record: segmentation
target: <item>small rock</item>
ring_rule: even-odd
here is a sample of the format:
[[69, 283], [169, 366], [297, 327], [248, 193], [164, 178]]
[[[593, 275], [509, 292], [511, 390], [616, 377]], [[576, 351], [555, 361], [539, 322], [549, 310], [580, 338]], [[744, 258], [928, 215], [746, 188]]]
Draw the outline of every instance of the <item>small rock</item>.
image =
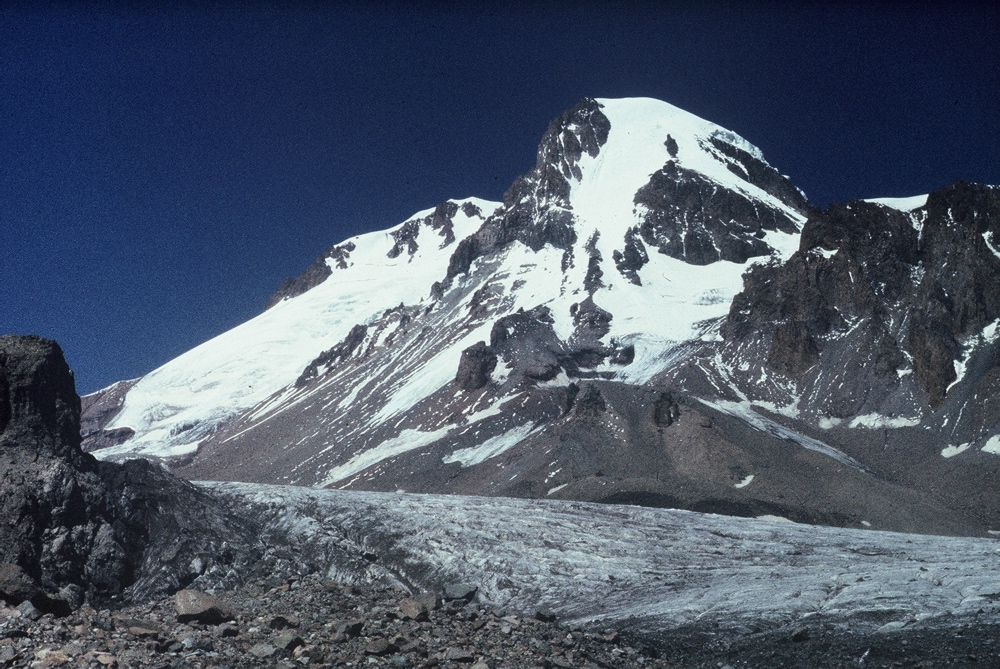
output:
[[365, 649], [365, 655], [382, 656], [396, 652], [398, 649], [393, 643], [386, 639], [382, 638], [374, 638], [370, 640]]
[[216, 625], [235, 619], [233, 613], [212, 596], [195, 590], [180, 590], [175, 595], [176, 620], [182, 623], [196, 622], [205, 624]]
[[269, 627], [273, 629], [298, 628], [301, 623], [300, 619], [296, 616], [292, 615], [276, 615], [271, 617], [268, 623]]
[[38, 609], [29, 601], [23, 601], [18, 605], [16, 609], [20, 615], [33, 621], [36, 621], [42, 617], [43, 613]]
[[541, 622], [552, 623], [556, 621], [556, 615], [550, 610], [546, 608], [539, 608], [535, 613], [535, 619], [541, 621]]
[[304, 640], [294, 632], [284, 632], [273, 639], [273, 643], [276, 647], [291, 651], [293, 651], [297, 648], [304, 645]]
[[803, 626], [798, 628], [793, 632], [791, 636], [791, 640], [795, 642], [801, 642], [805, 641], [809, 639], [809, 631], [807, 627]]
[[274, 658], [278, 653], [278, 648], [271, 644], [267, 643], [258, 643], [251, 647], [248, 651], [249, 654], [260, 659], [265, 659]]
[[449, 647], [445, 652], [444, 660], [449, 661], [467, 663], [471, 663], [475, 661], [475, 655], [468, 651], [463, 649], [453, 647]]
[[71, 657], [77, 657], [84, 654], [85, 650], [81, 644], [77, 642], [70, 642], [63, 646], [60, 650]]
[[184, 649], [190, 651], [199, 650], [208, 652], [214, 650], [214, 645], [210, 639], [201, 638], [195, 635], [189, 635], [181, 640], [181, 643]]
[[228, 624], [224, 624], [215, 628], [214, 633], [217, 637], [224, 638], [234, 637], [239, 636], [240, 632], [238, 628]]
[[445, 587], [444, 599], [449, 601], [460, 600], [470, 601], [475, 595], [478, 589], [476, 586], [465, 584], [453, 584]]
[[335, 632], [350, 637], [354, 637], [360, 635], [364, 627], [365, 621], [362, 619], [353, 619], [339, 622], [335, 627]]
[[141, 639], [154, 639], [158, 638], [159, 634], [158, 630], [149, 627], [137, 625], [129, 626], [127, 630], [130, 635], [131, 635]]
[[483, 660], [472, 665], [470, 669], [490, 669], [489, 665], [485, 662]]
[[424, 605], [428, 611], [434, 611], [439, 608], [441, 603], [439, 595], [433, 592], [420, 592], [412, 598]]
[[48, 649], [36, 650], [34, 654], [35, 661], [50, 666], [57, 666], [61, 664], [66, 664], [71, 662], [72, 658], [66, 654], [60, 651]]
[[96, 658], [97, 662], [103, 666], [109, 667], [113, 667], [117, 666], [117, 656], [107, 653], [97, 653]]
[[414, 620], [418, 622], [425, 621], [429, 619], [428, 610], [426, 605], [414, 598], [404, 598], [398, 605], [401, 616], [405, 619]]

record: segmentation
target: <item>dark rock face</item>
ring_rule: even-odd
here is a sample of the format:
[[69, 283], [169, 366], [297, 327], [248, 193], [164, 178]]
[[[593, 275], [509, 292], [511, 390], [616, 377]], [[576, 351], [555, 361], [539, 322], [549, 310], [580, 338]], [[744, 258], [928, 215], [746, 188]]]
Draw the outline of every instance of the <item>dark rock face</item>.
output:
[[583, 154], [596, 156], [609, 136], [610, 122], [600, 110], [600, 104], [586, 97], [571, 109], [552, 121], [539, 146], [535, 169], [516, 179], [503, 196], [504, 207], [488, 219], [477, 233], [458, 244], [450, 260], [444, 283], [448, 285], [454, 277], [468, 272], [474, 259], [517, 240], [537, 251], [547, 243], [568, 251], [576, 239], [573, 223], [573, 215], [569, 209], [570, 179], [581, 179], [578, 163]]
[[498, 319], [491, 330], [490, 348], [506, 362], [510, 362], [516, 364], [514, 377], [519, 375], [528, 380], [545, 381], [556, 377], [561, 369], [560, 360], [566, 353], [566, 346], [556, 335], [552, 327], [554, 321], [548, 307], [540, 306], [527, 312], [523, 311]]
[[463, 350], [455, 381], [462, 390], [475, 390], [483, 387], [488, 383], [490, 376], [497, 364], [497, 356], [495, 351], [481, 341]]
[[1000, 318], [1000, 259], [990, 246], [994, 237], [1000, 240], [1000, 196], [994, 187], [958, 183], [931, 194], [925, 206], [909, 214], [871, 203], [857, 202], [834, 206], [809, 218], [803, 230], [800, 249], [785, 265], [758, 265], [746, 276], [744, 292], [737, 296], [722, 331], [734, 356], [738, 350], [762, 352], [772, 370], [796, 379], [813, 369], [843, 376], [847, 382], [824, 397], [823, 410], [832, 415], [850, 416], [861, 411], [861, 402], [891, 396], [902, 388], [910, 371], [929, 408], [940, 407], [957, 377], [956, 366], [983, 329]]
[[[393, 248], [386, 254], [390, 258], [395, 258], [401, 255], [404, 251], [411, 257], [418, 249], [417, 238], [422, 228], [429, 228], [437, 233], [441, 237], [440, 248], [444, 248], [455, 241], [453, 218], [459, 210], [459, 205], [449, 200], [438, 205], [432, 214], [422, 219], [414, 219], [406, 222], [398, 229], [391, 233], [394, 240]], [[463, 206], [463, 212], [470, 216], [481, 215], [478, 208], [466, 202]]]
[[769, 165], [745, 151], [717, 136], [709, 139], [712, 147], [726, 159], [727, 167], [731, 172], [748, 182], [802, 212], [810, 211], [812, 206], [801, 191], [786, 177]]
[[107, 430], [103, 428], [116, 416], [123, 406], [126, 393], [134, 386], [137, 380], [120, 382], [81, 398], [81, 421], [80, 428], [83, 449], [88, 452], [121, 444], [135, 433], [131, 428], [122, 428]]
[[295, 297], [304, 293], [322, 283], [333, 273], [326, 260], [331, 258], [339, 268], [344, 269], [348, 267], [347, 262], [351, 254], [355, 249], [355, 245], [351, 242], [333, 246], [333, 247], [316, 258], [304, 272], [297, 277], [286, 279], [266, 303], [265, 310], [269, 309], [285, 299]]
[[744, 263], [750, 258], [770, 254], [772, 248], [762, 239], [766, 230], [778, 230], [791, 233], [798, 229], [795, 221], [780, 211], [767, 208], [734, 191], [723, 189], [699, 174], [681, 167], [671, 160], [659, 171], [653, 174], [647, 184], [637, 191], [634, 202], [644, 208], [640, 233], [643, 241], [666, 255], [697, 265], [705, 265], [721, 260]]
[[26, 449], [39, 456], [54, 456], [70, 458], [81, 463], [79, 425], [81, 408], [72, 375], [57, 344], [34, 336], [23, 337], [3, 336], [0, 340], [0, 448], [4, 451], [15, 448]]
[[139, 597], [174, 589], [205, 574], [221, 582], [257, 557], [255, 532], [201, 491], [142, 460], [119, 465], [100, 463], [80, 449], [79, 407], [72, 376], [56, 343], [36, 337], [0, 337], [0, 410], [3, 417], [0, 435], [0, 519], [0, 571], [5, 575], [0, 588], [8, 600], [27, 599], [41, 610], [62, 614], [85, 599], [100, 605], [121, 597]]
[[623, 277], [635, 285], [642, 285], [638, 272], [649, 260], [646, 249], [639, 235], [635, 229], [629, 229], [626, 233], [624, 240], [624, 247], [623, 251], [615, 250], [613, 254], [613, 259], [616, 267]]
[[347, 359], [364, 341], [368, 331], [368, 325], [358, 324], [353, 327], [345, 338], [335, 346], [321, 354], [309, 364], [296, 381], [296, 387], [301, 387], [321, 374], [321, 368], [332, 366]]

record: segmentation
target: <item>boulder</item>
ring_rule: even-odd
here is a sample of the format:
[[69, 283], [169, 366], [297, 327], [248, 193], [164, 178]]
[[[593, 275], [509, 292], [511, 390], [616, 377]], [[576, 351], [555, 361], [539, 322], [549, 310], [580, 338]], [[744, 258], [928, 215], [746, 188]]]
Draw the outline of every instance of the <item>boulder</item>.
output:
[[211, 595], [191, 589], [186, 589], [177, 592], [174, 597], [177, 621], [183, 623], [197, 622], [204, 624], [217, 625], [235, 619], [233, 612]]

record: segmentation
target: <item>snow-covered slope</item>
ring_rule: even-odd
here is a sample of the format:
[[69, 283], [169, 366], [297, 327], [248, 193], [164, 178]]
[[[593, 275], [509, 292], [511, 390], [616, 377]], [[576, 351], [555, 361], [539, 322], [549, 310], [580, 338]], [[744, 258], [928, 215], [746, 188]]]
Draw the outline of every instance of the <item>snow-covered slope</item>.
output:
[[[342, 340], [356, 323], [364, 322], [401, 304], [419, 305], [428, 299], [429, 288], [449, 256], [451, 243], [425, 221], [435, 213], [433, 209], [420, 212], [390, 230], [356, 236], [338, 245], [339, 255], [326, 261], [333, 273], [331, 279], [295, 299], [285, 300], [255, 318], [199, 346], [146, 375], [128, 390], [122, 410], [106, 425], [106, 429], [132, 429], [136, 434], [122, 446], [101, 451], [101, 456], [135, 455], [174, 456], [192, 452], [221, 422], [269, 397], [273, 393], [292, 384], [317, 355]], [[455, 237], [462, 238], [474, 231], [499, 204], [473, 198], [460, 201], [451, 221]], [[416, 231], [407, 231], [419, 244], [414, 252], [386, 257], [408, 225]]]
[[[334, 247], [342, 252], [326, 260], [333, 274], [327, 281], [196, 348], [147, 375], [128, 391], [121, 411], [104, 428], [134, 430], [134, 436], [118, 446], [99, 452], [103, 458], [138, 454], [165, 457], [189, 454], [228, 420], [291, 386], [310, 362], [346, 338], [354, 325], [374, 323], [388, 310], [401, 306], [411, 309], [442, 304], [431, 300], [432, 285], [444, 276], [454, 244], [427, 224], [416, 226], [414, 250], [399, 240], [418, 222], [433, 214], [428, 210], [387, 231], [362, 235]], [[572, 212], [573, 244], [546, 243], [537, 249], [516, 240], [479, 262], [491, 270], [476, 283], [502, 292], [505, 299], [491, 315], [497, 317], [545, 304], [552, 314], [554, 331], [562, 341], [570, 340], [576, 328], [571, 307], [585, 298], [589, 258], [611, 259], [623, 250], [625, 236], [642, 224], [645, 206], [634, 204], [636, 194], [664, 164], [672, 163], [705, 179], [715, 189], [737, 192], [757, 206], [776, 209], [799, 225], [805, 218], [794, 207], [730, 171], [732, 161], [710, 143], [723, 141], [760, 161], [760, 151], [732, 133], [663, 102], [647, 99], [597, 101], [610, 129], [606, 142], [577, 158], [564, 146], [577, 130], [572, 120], [558, 130], [556, 152], [569, 174], [567, 197], [539, 197], [538, 206]], [[636, 362], [616, 371], [621, 378], [640, 383], [661, 369], [678, 343], [715, 334], [705, 324], [726, 315], [730, 298], [740, 289], [745, 263], [723, 261], [700, 266], [653, 252], [631, 281], [609, 275], [594, 297], [615, 315], [611, 327], [601, 339], [635, 344]], [[452, 380], [462, 348], [478, 339], [488, 339], [491, 322], [448, 346], [401, 385], [405, 391], [378, 406], [378, 421], [412, 406]], [[455, 241], [472, 235], [499, 205], [472, 199], [460, 201], [452, 222]], [[781, 254], [788, 255], [796, 243], [794, 233], [769, 230], [762, 237]]]

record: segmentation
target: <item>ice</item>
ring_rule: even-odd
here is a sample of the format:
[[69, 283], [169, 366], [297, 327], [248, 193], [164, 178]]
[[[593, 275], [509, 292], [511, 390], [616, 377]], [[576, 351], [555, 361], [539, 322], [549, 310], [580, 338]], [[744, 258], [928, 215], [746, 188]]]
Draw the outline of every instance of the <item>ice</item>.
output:
[[[341, 568], [336, 557], [350, 550], [373, 576], [410, 579], [406, 587], [435, 588], [458, 582], [478, 585], [481, 598], [491, 606], [530, 615], [540, 607], [550, 608], [566, 626], [627, 628], [631, 633], [661, 634], [698, 622], [714, 634], [728, 630], [745, 635], [750, 628], [792, 630], [804, 622], [844, 624], [853, 632], [876, 629], [890, 621], [954, 624], [956, 616], [977, 615], [993, 620], [1000, 612], [999, 589], [995, 576], [1000, 557], [1000, 545], [993, 539], [924, 536], [804, 525], [785, 521], [728, 517], [673, 510], [557, 501], [322, 490], [233, 483], [199, 484], [249, 510], [284, 540], [308, 548], [313, 555], [329, 556], [331, 573]], [[365, 552], [378, 554], [375, 562], [359, 559]]]

